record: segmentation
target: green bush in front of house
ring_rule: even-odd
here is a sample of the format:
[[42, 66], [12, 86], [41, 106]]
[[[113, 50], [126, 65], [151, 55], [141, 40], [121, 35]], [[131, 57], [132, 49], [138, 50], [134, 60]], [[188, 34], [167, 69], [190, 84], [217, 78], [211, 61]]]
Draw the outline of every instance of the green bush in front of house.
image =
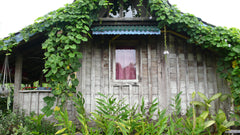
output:
[[[195, 91], [192, 95], [193, 100], [187, 110], [187, 114], [181, 115], [181, 92], [172, 100], [171, 109], [171, 113], [167, 112], [167, 109], [160, 110], [158, 102], [156, 98], [150, 105], [144, 102], [143, 98], [141, 103], [130, 108], [128, 104], [126, 104], [124, 99], [118, 99], [113, 96], [107, 96], [100, 93], [98, 94], [102, 97], [97, 98], [97, 109], [89, 116], [87, 115], [84, 107], [85, 101], [81, 93], [79, 93], [75, 96], [71, 96], [77, 113], [76, 117], [80, 125], [77, 126], [74, 122], [70, 120], [66, 109], [56, 106], [54, 110], [54, 114], [57, 124], [44, 120], [45, 114], [35, 115], [34, 113], [27, 117], [24, 113], [14, 112], [0, 113], [0, 134], [4, 134], [8, 135], [12, 134], [17, 135], [48, 135], [59, 134], [71, 135], [80, 134], [89, 135], [93, 134], [116, 135], [129, 135], [163, 134], [174, 135], [178, 134], [187, 135], [215, 134], [220, 135], [226, 131], [229, 127], [234, 125], [234, 121], [227, 121], [227, 118], [224, 112], [220, 109], [214, 113], [211, 111], [211, 103], [218, 99], [224, 100], [228, 97], [219, 93], [218, 93], [209, 98], [199, 92], [198, 93], [199, 97], [203, 100], [199, 101], [194, 101], [196, 95]], [[90, 126], [93, 122], [95, 126]]]
[[[166, 114], [166, 109], [162, 110], [159, 110], [158, 103], [156, 99], [150, 105], [146, 104], [143, 99], [140, 105], [135, 105], [131, 108], [125, 103], [124, 99], [120, 100], [111, 96], [107, 96], [100, 94], [101, 98], [97, 98], [97, 110], [91, 113], [91, 117], [87, 116], [85, 111], [84, 106], [85, 101], [81, 93], [77, 93], [77, 97], [73, 97], [74, 104], [77, 111], [77, 118], [80, 123], [80, 127], [75, 125], [72, 121], [69, 120], [67, 110], [57, 107], [54, 110], [54, 114], [59, 123], [55, 126], [61, 127], [55, 134], [64, 134], [68, 135], [77, 134], [81, 133], [85, 135], [95, 134], [116, 135], [120, 134], [127, 135], [132, 134], [136, 135], [157, 134], [164, 134], [173, 135], [180, 134], [184, 135], [189, 134], [187, 135], [215, 134], [220, 135], [226, 131], [229, 127], [234, 125], [234, 121], [227, 121], [225, 113], [220, 109], [212, 115], [210, 111], [211, 106], [210, 103], [219, 98], [224, 98], [227, 96], [218, 93], [209, 98], [202, 94], [203, 93], [198, 92], [198, 94], [202, 99], [202, 101], [192, 101], [190, 106], [184, 116], [181, 115], [181, 99], [180, 97], [181, 93], [177, 94], [173, 101], [174, 102], [171, 106], [173, 110], [171, 114]], [[96, 126], [90, 126], [89, 123], [91, 123], [94, 122]], [[191, 95], [194, 100], [196, 92]], [[197, 112], [197, 108], [202, 108]]]
[[54, 135], [57, 130], [53, 123], [43, 119], [44, 115], [42, 114], [38, 115], [32, 114], [29, 116], [25, 115], [24, 112], [14, 112], [10, 111], [3, 113], [1, 110], [0, 112], [0, 134], [3, 135]]

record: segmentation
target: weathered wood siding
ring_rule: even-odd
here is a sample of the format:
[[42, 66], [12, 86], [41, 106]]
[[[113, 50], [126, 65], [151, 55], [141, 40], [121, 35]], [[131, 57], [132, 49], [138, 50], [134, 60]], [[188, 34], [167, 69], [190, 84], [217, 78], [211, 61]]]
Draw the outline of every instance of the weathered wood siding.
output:
[[20, 90], [19, 92], [18, 99], [19, 97], [19, 102], [18, 104], [21, 110], [24, 109], [26, 114], [30, 114], [31, 112], [35, 112], [36, 114], [40, 114], [42, 113], [41, 110], [45, 105], [44, 101], [43, 100], [44, 97], [48, 96], [52, 96], [51, 91], [47, 90]]
[[[192, 100], [190, 95], [195, 91], [204, 93], [209, 97], [218, 92], [229, 93], [226, 81], [220, 78], [216, 71], [216, 62], [217, 57], [214, 53], [196, 46], [188, 44], [185, 39], [180, 38], [168, 33], [167, 46], [164, 45], [164, 41], [162, 36], [149, 36], [145, 39], [139, 38], [128, 40], [123, 40], [120, 42], [137, 43], [137, 57], [138, 81], [134, 82], [126, 82], [128, 81], [118, 82], [114, 81], [113, 77], [114, 41], [103, 39], [92, 40], [81, 47], [83, 57], [81, 60], [82, 66], [77, 74], [79, 81], [79, 86], [77, 87], [77, 91], [81, 91], [85, 98], [85, 105], [87, 112], [93, 112], [96, 108], [96, 98], [100, 97], [98, 93], [102, 93], [106, 95], [112, 95], [120, 99], [125, 98], [126, 102], [131, 106], [137, 103], [141, 103], [141, 99], [144, 98], [146, 103], [151, 103], [156, 97], [160, 103], [159, 108], [167, 108], [171, 111], [170, 105], [174, 96], [181, 91], [183, 92], [181, 96], [182, 100], [182, 113], [185, 113], [187, 107]], [[40, 111], [45, 105], [43, 98], [46, 96], [52, 96], [51, 91], [28, 91], [19, 91], [17, 96], [19, 108], [25, 110], [27, 114], [33, 111], [38, 114], [43, 112]], [[74, 119], [76, 113], [72, 103], [68, 102], [67, 107], [69, 115]], [[215, 108], [219, 108], [219, 106], [229, 112], [230, 107], [222, 107], [229, 105], [228, 103], [220, 104], [217, 100], [216, 104], [212, 104]], [[168, 50], [170, 54], [164, 55], [164, 50]], [[199, 100], [199, 96], [195, 97]]]
[[[156, 97], [160, 103], [159, 108], [167, 108], [171, 111], [169, 106], [172, 102], [172, 98], [181, 91], [184, 93], [181, 94], [183, 114], [191, 101], [191, 94], [195, 91], [204, 93], [209, 97], [218, 92], [229, 93], [229, 90], [225, 81], [219, 77], [219, 76], [216, 72], [216, 62], [217, 57], [214, 53], [196, 46], [188, 44], [186, 40], [170, 34], [168, 34], [167, 47], [164, 46], [163, 37], [150, 36], [146, 39], [132, 39], [138, 42], [137, 57], [138, 62], [137, 62], [139, 74], [138, 81], [136, 82], [116, 82], [113, 78], [113, 54], [114, 52], [113, 47], [114, 41], [109, 44], [110, 40], [103, 39], [93, 40], [84, 46], [83, 53], [82, 66], [78, 72], [78, 76], [80, 83], [77, 90], [82, 92], [86, 101], [86, 108], [89, 113], [96, 109], [96, 99], [100, 96], [96, 93], [100, 92], [107, 95], [113, 95], [118, 98], [125, 98], [126, 102], [132, 106], [136, 103], [140, 103], [141, 99], [144, 98], [146, 103], [151, 103]], [[212, 105], [216, 108], [220, 107], [218, 102]], [[169, 54], [165, 55], [163, 54], [164, 50], [168, 50]], [[200, 99], [197, 95], [196, 99]], [[130, 40], [126, 40], [128, 43]]]
[[[32, 112], [34, 112], [39, 115], [39, 114], [43, 114], [43, 112], [41, 110], [46, 104], [43, 99], [44, 97], [49, 96], [53, 96], [53, 93], [52, 95], [51, 90], [20, 90], [18, 94], [18, 98], [19, 100], [18, 105], [20, 110], [24, 110], [24, 113], [28, 115]], [[67, 101], [66, 107], [68, 111], [69, 117], [72, 120], [76, 119], [75, 118], [76, 112], [73, 105], [71, 101]], [[52, 117], [48, 117], [48, 119], [53, 119], [54, 116], [50, 116]]]

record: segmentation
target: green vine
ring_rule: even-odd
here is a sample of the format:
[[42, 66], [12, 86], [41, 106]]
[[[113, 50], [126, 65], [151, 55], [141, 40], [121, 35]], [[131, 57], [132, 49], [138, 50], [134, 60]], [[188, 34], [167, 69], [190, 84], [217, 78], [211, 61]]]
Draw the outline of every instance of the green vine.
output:
[[[54, 104], [56, 98], [61, 100], [56, 103], [60, 103], [63, 106], [66, 100], [72, 96], [76, 92], [76, 88], [79, 83], [75, 73], [78, 71], [81, 64], [79, 60], [83, 56], [80, 52], [81, 45], [89, 40], [88, 39], [90, 27], [93, 21], [97, 18], [97, 14], [103, 6], [107, 6], [108, 2], [104, 0], [77, 0], [71, 4], [67, 4], [65, 7], [49, 13], [49, 14], [42, 17], [38, 18], [34, 24], [29, 26], [21, 31], [21, 34], [24, 38], [27, 41], [32, 33], [43, 32], [47, 33], [48, 38], [42, 45], [42, 47], [45, 51], [45, 68], [43, 71], [47, 80], [50, 84], [53, 89], [53, 94], [56, 96], [51, 98], [50, 97], [46, 98], [47, 106], [42, 109], [48, 116], [54, 111], [49, 111]], [[17, 45], [15, 41], [15, 44], [10, 46], [3, 45], [4, 47], [2, 50], [12, 49], [11, 48]], [[7, 39], [11, 42], [12, 36]]]
[[[76, 90], [78, 83], [78, 81], [74, 73], [78, 70], [81, 65], [79, 59], [83, 56], [80, 52], [80, 45], [88, 41], [89, 31], [93, 21], [98, 18], [97, 13], [104, 7], [106, 7], [111, 4], [106, 0], [76, 0], [76, 1], [48, 14], [48, 15], [38, 18], [35, 23], [22, 30], [21, 33], [26, 41], [32, 33], [40, 32], [44, 32], [48, 34], [48, 39], [43, 43], [42, 47], [45, 51], [45, 69], [43, 70], [46, 75], [45, 76], [50, 83], [53, 89], [53, 94], [61, 99], [61, 103], [64, 103]], [[235, 105], [240, 108], [240, 67], [239, 69], [240, 61], [240, 30], [235, 28], [228, 29], [223, 27], [212, 27], [214, 26], [204, 24], [201, 20], [193, 15], [181, 13], [175, 6], [169, 5], [167, 0], [149, 0], [149, 6], [152, 13], [155, 13], [156, 19], [159, 23], [159, 28], [167, 27], [177, 31], [178, 32], [186, 33], [190, 38], [188, 41], [193, 44], [199, 45], [204, 48], [210, 48], [218, 53], [219, 57], [218, 67], [218, 71], [223, 78], [227, 79], [231, 87], [232, 95], [233, 96]], [[9, 40], [8, 45], [5, 45], [5, 42], [1, 41], [0, 44], [3, 46], [1, 50], [11, 50], [11, 48], [18, 45], [11, 36], [6, 40]], [[129, 4], [129, 0], [122, 0], [123, 4]]]
[[206, 25], [198, 18], [193, 15], [189, 14], [184, 14], [179, 11], [175, 6], [170, 6], [166, 0], [150, 0], [149, 2], [151, 11], [155, 13], [157, 21], [159, 21], [159, 27], [161, 28], [166, 25], [169, 28], [171, 28], [180, 32], [186, 33], [190, 38], [188, 41], [193, 44], [199, 45], [204, 48], [210, 48], [218, 53], [219, 57], [218, 66], [218, 71], [223, 78], [227, 79], [230, 85], [232, 93], [234, 100], [234, 104], [240, 109], [240, 70], [239, 66], [240, 64], [240, 30], [235, 28], [228, 29], [224, 27], [215, 27], [211, 25]]

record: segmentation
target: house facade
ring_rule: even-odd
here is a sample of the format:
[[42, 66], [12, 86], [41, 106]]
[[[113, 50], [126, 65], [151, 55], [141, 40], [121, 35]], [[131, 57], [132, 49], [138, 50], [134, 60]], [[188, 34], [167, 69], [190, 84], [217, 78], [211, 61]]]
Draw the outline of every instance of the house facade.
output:
[[[96, 110], [96, 98], [100, 97], [98, 93], [102, 93], [106, 95], [112, 95], [120, 99], [124, 99], [131, 107], [135, 104], [141, 103], [142, 97], [148, 105], [157, 97], [160, 109], [167, 108], [171, 111], [170, 105], [173, 99], [178, 93], [182, 91], [181, 100], [182, 98], [182, 113], [184, 114], [191, 101], [191, 96], [194, 91], [204, 93], [208, 98], [219, 92], [224, 93], [230, 93], [226, 80], [221, 79], [216, 70], [216, 64], [218, 57], [217, 53], [207, 49], [203, 49], [200, 47], [187, 42], [188, 37], [185, 33], [177, 32], [172, 28], [159, 29], [158, 24], [155, 18], [149, 14], [147, 10], [142, 6], [143, 13], [139, 17], [137, 13], [141, 9], [134, 6], [135, 8], [130, 7], [128, 11], [122, 9], [115, 14], [104, 11], [102, 11], [99, 19], [92, 24], [91, 31], [92, 36], [88, 42], [81, 44], [81, 51], [84, 57], [80, 60], [82, 65], [76, 74], [79, 80], [79, 84], [77, 88], [84, 96], [85, 100], [85, 106], [88, 113]], [[39, 33], [26, 42], [22, 42], [14, 51], [14, 55], [11, 56], [10, 61], [15, 68], [14, 95], [14, 107], [26, 110], [27, 114], [34, 110], [38, 115], [44, 106], [43, 98], [46, 96], [52, 96], [51, 90], [22, 90], [21, 86], [22, 82], [31, 83], [35, 80], [44, 81], [42, 70], [44, 67], [43, 53], [45, 51], [41, 49], [41, 45], [46, 39], [43, 33]], [[75, 116], [74, 106], [69, 101], [68, 106], [68, 111], [71, 116]], [[224, 105], [217, 101], [212, 104], [216, 109]], [[229, 112], [230, 107], [225, 110]]]

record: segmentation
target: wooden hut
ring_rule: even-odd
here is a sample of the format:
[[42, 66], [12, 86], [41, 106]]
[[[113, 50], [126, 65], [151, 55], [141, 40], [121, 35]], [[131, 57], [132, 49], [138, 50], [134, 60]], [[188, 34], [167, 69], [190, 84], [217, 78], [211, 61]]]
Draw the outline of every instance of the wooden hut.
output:
[[[200, 47], [187, 42], [188, 37], [186, 33], [180, 32], [177, 33], [173, 28], [166, 28], [166, 30], [160, 30], [157, 26], [158, 24], [154, 16], [150, 14], [144, 6], [137, 8], [136, 3], [127, 10], [120, 9], [116, 14], [110, 13], [105, 10], [101, 12], [98, 21], [94, 22], [91, 28], [92, 38], [89, 38], [89, 41], [83, 44], [81, 51], [84, 57], [80, 60], [82, 64], [77, 74], [80, 83], [76, 91], [81, 91], [84, 96], [86, 101], [85, 105], [87, 112], [93, 112], [96, 108], [96, 98], [99, 97], [98, 92], [108, 95], [113, 95], [118, 98], [125, 98], [126, 102], [131, 106], [140, 102], [143, 97], [147, 103], [151, 103], [156, 97], [160, 103], [158, 108], [168, 108], [171, 103], [174, 96], [181, 91], [183, 114], [187, 107], [192, 100], [191, 95], [194, 91], [203, 93], [209, 97], [219, 92], [226, 93], [230, 92], [226, 81], [220, 78], [216, 71], [216, 62], [218, 58], [218, 54], [207, 49], [203, 49]], [[13, 54], [10, 59], [10, 65], [15, 68], [14, 85], [14, 106], [24, 109], [28, 112], [34, 111], [40, 113], [40, 109], [44, 106], [43, 97], [51, 95], [51, 90], [35, 90], [33, 91], [21, 90], [21, 83], [31, 83], [37, 80], [44, 81], [42, 70], [44, 67], [43, 53], [45, 51], [41, 49], [41, 45], [46, 39], [43, 33], [38, 33], [30, 37], [32, 38], [27, 42], [22, 41], [17, 48], [14, 49]], [[218, 102], [212, 105], [216, 108], [220, 108], [220, 103]], [[73, 108], [69, 102], [69, 110], [70, 115]], [[140, 9], [143, 11], [141, 15], [137, 14]], [[74, 115], [74, 110], [71, 114]]]

